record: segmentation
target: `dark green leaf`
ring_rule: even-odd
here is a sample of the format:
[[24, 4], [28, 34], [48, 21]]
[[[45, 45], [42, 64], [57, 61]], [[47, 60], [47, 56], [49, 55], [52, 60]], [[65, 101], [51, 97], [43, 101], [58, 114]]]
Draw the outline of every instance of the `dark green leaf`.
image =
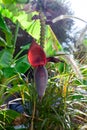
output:
[[[21, 115], [17, 112], [12, 110], [7, 110], [9, 109], [5, 110], [1, 110], [0, 113], [0, 120], [4, 121], [8, 123], [10, 123], [17, 117]], [[13, 113], [14, 113], [14, 114], [13, 115]]]
[[0, 51], [0, 68], [4, 68], [9, 66], [11, 62], [12, 58], [12, 55], [9, 49], [2, 49], [4, 50]]
[[24, 57], [19, 58], [16, 62], [15, 69], [18, 71], [16, 72], [24, 73], [28, 70], [30, 66], [27, 59], [27, 55], [22, 56]]
[[12, 33], [10, 31], [3, 18], [0, 13], [0, 28], [4, 31], [8, 33]]
[[9, 67], [11, 66], [4, 68], [3, 70], [3, 74], [5, 78], [7, 78], [12, 77], [15, 73], [16, 75], [16, 71], [14, 67]]
[[5, 21], [1, 15], [0, 13], [0, 27], [5, 34], [5, 36], [7, 44], [9, 47], [12, 46], [12, 34], [10, 30], [6, 24]]

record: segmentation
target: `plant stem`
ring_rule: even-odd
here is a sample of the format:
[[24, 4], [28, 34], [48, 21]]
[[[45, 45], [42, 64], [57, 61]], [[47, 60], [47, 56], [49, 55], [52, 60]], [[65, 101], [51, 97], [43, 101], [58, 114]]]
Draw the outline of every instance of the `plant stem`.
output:
[[34, 100], [34, 103], [33, 111], [32, 115], [31, 126], [30, 130], [35, 130], [33, 129], [34, 125], [33, 127], [34, 124], [33, 119], [34, 121], [35, 110], [36, 104]]
[[40, 23], [41, 28], [40, 31], [40, 44], [43, 48], [44, 47], [45, 37], [45, 23], [44, 12], [43, 14], [42, 10], [39, 11]]
[[17, 20], [16, 25], [16, 26], [14, 38], [13, 42], [14, 48], [15, 49], [17, 39], [19, 28], [19, 22]]

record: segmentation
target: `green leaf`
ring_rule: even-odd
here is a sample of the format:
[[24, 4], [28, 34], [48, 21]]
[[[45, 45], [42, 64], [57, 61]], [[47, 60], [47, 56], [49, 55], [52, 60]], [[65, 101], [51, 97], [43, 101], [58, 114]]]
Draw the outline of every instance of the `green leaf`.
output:
[[45, 44], [45, 50], [47, 57], [50, 56], [54, 56], [56, 53], [55, 49], [53, 49], [52, 40], [49, 40], [48, 43]]
[[4, 50], [0, 51], [0, 68], [4, 68], [9, 66], [11, 63], [12, 58], [12, 54], [9, 49], [2, 49]]
[[79, 98], [79, 100], [83, 98], [84, 98], [84, 96], [80, 94], [76, 94], [69, 96], [72, 100], [78, 100]]
[[[12, 95], [10, 94], [13, 94], [17, 92], [20, 92], [24, 90], [27, 90], [27, 87], [24, 83], [23, 85], [19, 85], [19, 86], [16, 85], [10, 89], [7, 90], [8, 96], [7, 94], [8, 97]], [[15, 98], [14, 101], [18, 101], [19, 100], [20, 102], [20, 98]]]
[[31, 44], [29, 44], [31, 43], [27, 44], [23, 46], [21, 46], [21, 50], [26, 51], [24, 50], [28, 50]]
[[16, 62], [15, 68], [17, 72], [24, 73], [28, 70], [30, 66], [27, 59], [27, 55], [22, 56], [24, 57], [19, 58]]
[[[0, 113], [0, 120], [5, 121], [6, 123], [10, 123], [17, 117], [21, 115], [17, 112], [12, 110], [7, 110], [9, 109], [5, 110], [7, 109], [3, 110], [1, 110]], [[14, 114], [13, 115], [13, 113], [14, 113]]]
[[16, 2], [21, 4], [24, 3], [22, 4], [29, 3], [29, 0], [16, 0]]
[[47, 56], [53, 56], [57, 53], [56, 52], [63, 50], [63, 49], [55, 35], [50, 27], [51, 26], [46, 26], [46, 30], [45, 39], [45, 51]]
[[27, 30], [31, 36], [32, 36], [36, 39], [39, 40], [40, 36], [40, 21], [38, 20], [36, 21], [32, 21], [30, 24], [30, 25]]
[[7, 46], [7, 44], [5, 40], [1, 37], [0, 38], [0, 46], [5, 47]]
[[11, 33], [10, 31], [3, 18], [0, 13], [0, 27], [4, 32]]
[[1, 15], [0, 13], [0, 27], [4, 33], [5, 35], [6, 41], [8, 46], [11, 47], [12, 45], [12, 34], [10, 30], [6, 24], [2, 16]]
[[16, 71], [14, 67], [7, 67], [3, 69], [3, 74], [5, 78], [7, 78], [11, 77], [16, 74]]
[[12, 3], [16, 0], [2, 0], [4, 4], [14, 4]]

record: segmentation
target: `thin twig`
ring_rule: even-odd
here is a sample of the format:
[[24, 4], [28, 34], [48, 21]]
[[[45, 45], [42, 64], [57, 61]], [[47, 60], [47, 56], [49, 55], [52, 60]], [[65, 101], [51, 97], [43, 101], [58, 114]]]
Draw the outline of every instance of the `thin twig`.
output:
[[35, 110], [36, 104], [34, 100], [34, 103], [33, 111], [32, 115], [31, 126], [30, 130], [33, 130], [33, 125], [34, 125], [33, 121], [34, 121]]
[[61, 15], [57, 17], [52, 20], [53, 23], [55, 23], [61, 20], [66, 19], [77, 19], [87, 24], [87, 21], [84, 20], [78, 17], [71, 15]]

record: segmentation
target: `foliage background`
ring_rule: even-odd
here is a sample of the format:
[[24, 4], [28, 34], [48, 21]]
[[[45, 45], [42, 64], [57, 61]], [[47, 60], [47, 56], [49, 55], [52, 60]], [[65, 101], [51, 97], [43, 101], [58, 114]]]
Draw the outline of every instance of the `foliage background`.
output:
[[[31, 67], [27, 60], [27, 51], [32, 40], [32, 37], [36, 39], [39, 44], [40, 40], [40, 20], [32, 20], [32, 17], [37, 13], [35, 10], [31, 12], [29, 8], [26, 12], [25, 8], [25, 4], [21, 3], [24, 1], [17, 0], [16, 2], [13, 0], [9, 1], [2, 0], [0, 3], [0, 60], [0, 115], [0, 129], [16, 129], [16, 126], [21, 125], [21, 129], [28, 129], [32, 130], [36, 129], [59, 130], [78, 130], [82, 127], [86, 127], [87, 119], [87, 110], [86, 112], [87, 104], [87, 67], [85, 58], [81, 57], [81, 59], [76, 59], [72, 60], [71, 56], [67, 61], [67, 55], [59, 55], [59, 52], [66, 54], [63, 50], [64, 50], [62, 46], [59, 42], [49, 25], [46, 25], [45, 46], [44, 50], [45, 50], [47, 56], [56, 56], [65, 61], [65, 63], [48, 63], [46, 66], [49, 76], [47, 88], [44, 96], [42, 102], [39, 102], [36, 90], [32, 76], [33, 74]], [[24, 44], [19, 48], [16, 49], [17, 43], [21, 38], [21, 33], [27, 35], [25, 36], [30, 40]], [[86, 38], [83, 38], [83, 43], [87, 44]], [[82, 78], [79, 76], [78, 71], [81, 73]], [[15, 26], [15, 28], [11, 30], [11, 26]], [[8, 17], [10, 24], [6, 21]], [[60, 35], [62, 31], [58, 31]], [[63, 42], [66, 38], [61, 35], [64, 39]], [[64, 31], [66, 26], [63, 26]], [[70, 59], [72, 62], [68, 63]], [[16, 106], [13, 104], [19, 104]], [[61, 3], [60, 6], [62, 8]], [[19, 51], [15, 51], [19, 49]], [[74, 67], [78, 67], [78, 69]], [[66, 25], [70, 26], [69, 24]], [[30, 5], [27, 6], [30, 7]], [[85, 55], [86, 58], [86, 52]], [[65, 30], [64, 33], [65, 35]], [[66, 36], [68, 39], [67, 35]]]

